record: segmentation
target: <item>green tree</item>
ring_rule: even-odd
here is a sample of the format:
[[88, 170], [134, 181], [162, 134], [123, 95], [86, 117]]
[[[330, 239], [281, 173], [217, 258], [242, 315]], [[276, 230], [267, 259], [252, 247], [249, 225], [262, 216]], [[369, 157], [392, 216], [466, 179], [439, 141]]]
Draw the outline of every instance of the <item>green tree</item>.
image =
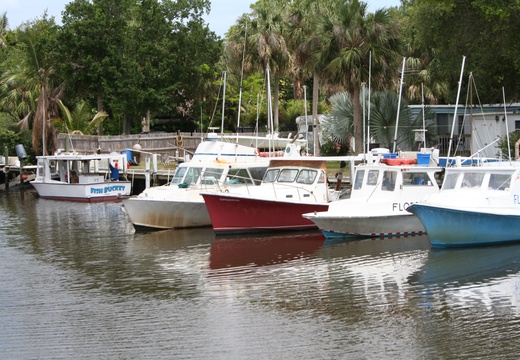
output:
[[479, 84], [482, 103], [500, 103], [503, 86], [509, 98], [515, 100], [520, 98], [520, 90], [517, 85], [520, 80], [520, 49], [517, 35], [520, 31], [520, 5], [517, 0], [491, 1], [451, 0], [437, 2], [421, 0], [405, 1], [405, 9], [408, 40], [419, 53], [429, 52], [432, 56], [428, 69], [433, 79], [448, 82], [451, 92], [439, 101], [446, 103], [456, 101], [461, 57], [467, 56], [465, 72], [475, 74], [480, 80]]
[[[397, 145], [399, 150], [413, 150], [416, 145], [415, 138], [415, 130], [423, 129], [423, 120], [427, 136], [427, 142], [431, 144], [432, 139], [436, 133], [435, 115], [426, 108], [423, 119], [422, 111], [416, 115], [412, 113], [406, 102], [402, 101], [399, 118], [399, 124], [396, 124], [398, 103], [398, 95], [393, 92], [376, 92], [371, 95], [371, 118], [367, 119], [370, 124], [370, 137], [381, 147], [392, 148], [395, 135], [396, 125], [398, 126], [397, 139]], [[335, 143], [349, 147], [354, 131], [354, 102], [348, 92], [342, 92], [334, 95], [330, 98], [331, 106], [331, 114], [325, 118], [322, 124], [324, 138], [330, 139]]]
[[109, 115], [104, 111], [99, 112], [93, 111], [90, 105], [85, 101], [78, 101], [72, 111], [60, 100], [57, 101], [62, 115], [62, 117], [53, 119], [52, 124], [58, 131], [71, 134], [90, 135], [94, 134], [97, 130], [97, 128]]
[[[67, 77], [72, 79], [71, 84], [74, 93], [85, 99], [96, 98], [97, 110], [110, 112], [112, 120], [124, 119], [123, 133], [132, 132], [132, 125], [140, 126], [142, 118], [151, 113], [150, 117], [189, 118], [192, 114], [194, 105], [207, 96], [208, 85], [215, 73], [210, 70], [218, 60], [219, 43], [215, 35], [203, 24], [202, 13], [209, 5], [208, 0], [188, 0], [183, 2], [150, 0], [98, 0], [92, 1], [76, 0], [66, 6], [63, 19], [62, 47], [67, 56], [64, 60]], [[118, 130], [117, 125], [106, 122], [106, 127]]]
[[35, 154], [45, 154], [55, 151], [56, 142], [54, 129], [50, 125], [50, 119], [58, 115], [57, 101], [62, 97], [64, 84], [55, 74], [56, 64], [55, 60], [54, 43], [58, 29], [52, 18], [44, 18], [25, 24], [18, 29], [13, 41], [14, 45], [9, 47], [7, 56], [2, 65], [2, 71], [0, 75], [0, 92], [4, 95], [0, 101], [0, 106], [11, 114], [21, 117], [20, 125], [22, 129], [32, 128], [32, 144]]
[[290, 61], [291, 56], [287, 45], [286, 36], [286, 21], [287, 1], [281, 0], [259, 0], [251, 6], [253, 10], [247, 26], [248, 32], [247, 41], [248, 63], [255, 65], [257, 70], [264, 71], [268, 69], [274, 79], [271, 83], [273, 91], [273, 131], [279, 127], [279, 102], [280, 78], [286, 69]]
[[316, 41], [318, 45], [313, 55], [320, 64], [327, 63], [322, 73], [329, 82], [343, 86], [349, 93], [353, 101], [354, 111], [353, 118], [354, 124], [355, 152], [363, 152], [362, 125], [360, 95], [362, 83], [368, 81], [368, 70], [371, 64], [372, 74], [372, 82], [380, 87], [391, 83], [398, 68], [396, 63], [401, 47], [398, 23], [394, 22], [388, 9], [379, 9], [373, 13], [367, 13], [367, 4], [356, 0], [350, 0], [341, 3], [336, 12], [327, 16], [321, 16], [316, 31]]
[[8, 22], [7, 15], [4, 11], [4, 13], [0, 15], [0, 50], [5, 50], [7, 47], [7, 42], [6, 37], [8, 29]]

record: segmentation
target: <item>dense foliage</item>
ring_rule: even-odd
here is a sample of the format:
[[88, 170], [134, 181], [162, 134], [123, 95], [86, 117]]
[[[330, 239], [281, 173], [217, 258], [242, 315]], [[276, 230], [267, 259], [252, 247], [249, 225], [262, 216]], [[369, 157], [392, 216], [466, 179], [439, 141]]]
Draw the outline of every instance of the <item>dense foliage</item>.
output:
[[[277, 130], [292, 130], [296, 115], [338, 112], [330, 98], [335, 94], [347, 94], [352, 107], [348, 123], [341, 125], [349, 132], [342, 137], [355, 138], [355, 150], [359, 152], [365, 127], [362, 122], [361, 89], [369, 83], [373, 91], [399, 93], [402, 58], [405, 62], [403, 93], [404, 103], [416, 104], [453, 103], [456, 96], [462, 57], [467, 56], [464, 78], [471, 73], [479, 81], [480, 102], [500, 103], [503, 87], [510, 102], [520, 99], [520, 46], [517, 40], [520, 29], [520, 0], [489, 1], [449, 0], [403, 0], [400, 8], [384, 8], [369, 13], [365, 2], [357, 0], [259, 0], [229, 29], [225, 39], [220, 39], [209, 29], [202, 16], [211, 6], [210, 0], [74, 0], [65, 6], [60, 25], [46, 15], [13, 29], [9, 28], [7, 15], [0, 16], [0, 111], [2, 118], [17, 120], [5, 129], [21, 135], [25, 128], [32, 130], [33, 153], [52, 152], [54, 136], [67, 122], [65, 109], [77, 109], [82, 133], [97, 114], [108, 114], [103, 122], [96, 122], [95, 132], [107, 134], [139, 133], [144, 122], [150, 121], [153, 130], [190, 131], [220, 125], [223, 118], [225, 130], [252, 129], [267, 130], [270, 118]], [[395, 127], [395, 116], [377, 117], [393, 100], [372, 96], [371, 135], [384, 144], [392, 140], [389, 129]], [[404, 144], [409, 137], [404, 126], [399, 141]], [[272, 103], [265, 100], [272, 87]], [[223, 85], [227, 99], [222, 107]], [[306, 95], [308, 107], [303, 102]]]

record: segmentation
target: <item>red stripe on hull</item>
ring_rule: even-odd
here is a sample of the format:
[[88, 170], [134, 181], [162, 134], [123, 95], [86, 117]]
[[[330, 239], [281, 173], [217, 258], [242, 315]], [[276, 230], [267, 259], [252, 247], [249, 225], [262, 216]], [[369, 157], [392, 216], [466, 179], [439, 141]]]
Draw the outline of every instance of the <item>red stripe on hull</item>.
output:
[[317, 228], [313, 222], [307, 219], [302, 217], [302, 214], [317, 211], [328, 211], [328, 204], [311, 204], [266, 200], [203, 194], [210, 216], [213, 228], [216, 233], [229, 232], [275, 231], [286, 230], [298, 230], [313, 229]]

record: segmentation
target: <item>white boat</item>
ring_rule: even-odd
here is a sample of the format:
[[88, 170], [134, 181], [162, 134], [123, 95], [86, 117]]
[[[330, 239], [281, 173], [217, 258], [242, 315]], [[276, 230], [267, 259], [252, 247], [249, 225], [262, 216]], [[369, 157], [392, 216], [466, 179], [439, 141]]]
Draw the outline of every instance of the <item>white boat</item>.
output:
[[121, 196], [127, 196], [131, 194], [131, 182], [119, 180], [119, 167], [126, 166], [123, 154], [105, 154], [83, 155], [72, 153], [56, 153], [55, 155], [37, 156], [37, 167], [35, 179], [31, 183], [41, 198], [59, 200], [87, 202], [116, 201]]
[[[148, 188], [137, 196], [123, 200], [123, 206], [135, 228], [161, 229], [176, 228], [187, 228], [211, 226], [211, 221], [205, 204], [200, 192], [206, 190], [220, 189], [225, 185], [228, 189], [246, 184], [252, 185], [260, 183], [269, 162], [268, 158], [261, 156], [257, 148], [219, 140], [211, 136], [213, 140], [203, 141], [197, 148], [193, 157], [189, 162], [181, 163], [177, 169], [171, 182], [163, 186]], [[294, 148], [295, 154], [299, 156], [298, 149]]]
[[261, 184], [257, 186], [246, 186], [231, 190], [204, 192], [202, 194], [209, 212], [213, 228], [216, 234], [231, 233], [243, 233], [272, 231], [301, 230], [317, 228], [314, 223], [302, 217], [303, 213], [314, 211], [324, 211], [328, 209], [330, 202], [338, 200], [346, 190], [329, 186], [327, 179], [326, 166], [327, 160], [339, 162], [341, 160], [348, 161], [361, 160], [361, 157], [301, 157], [297, 159], [288, 158], [272, 159], [267, 170]]
[[418, 164], [414, 158], [394, 158], [371, 163], [363, 164], [356, 167], [353, 186], [350, 198], [330, 203], [328, 211], [307, 213], [302, 216], [315, 223], [327, 238], [351, 238], [383, 237], [424, 234], [424, 228], [419, 220], [406, 210], [411, 204], [419, 201], [427, 195], [439, 192], [437, 175], [442, 171], [441, 167]]
[[429, 196], [419, 203], [409, 207], [408, 211], [416, 215], [422, 222], [428, 234], [432, 247], [455, 247], [499, 244], [520, 241], [520, 162], [496, 162], [479, 166], [459, 167], [446, 168], [446, 172], [442, 188], [439, 194]]

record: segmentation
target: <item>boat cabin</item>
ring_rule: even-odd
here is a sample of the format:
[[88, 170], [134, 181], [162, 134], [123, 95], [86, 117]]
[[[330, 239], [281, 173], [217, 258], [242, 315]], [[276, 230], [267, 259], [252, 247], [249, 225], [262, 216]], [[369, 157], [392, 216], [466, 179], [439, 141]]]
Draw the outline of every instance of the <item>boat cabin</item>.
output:
[[352, 189], [351, 198], [365, 198], [372, 194], [377, 194], [378, 197], [395, 196], [393, 192], [418, 193], [423, 191], [425, 187], [439, 187], [438, 182], [438, 177], [442, 169], [439, 167], [423, 167], [415, 165], [408, 165], [390, 166], [383, 164], [371, 164], [367, 165], [359, 165], [356, 169]]
[[169, 186], [177, 186], [182, 188], [186, 188], [192, 186], [217, 185], [222, 185], [245, 184], [256, 185], [260, 184], [262, 178], [267, 168], [267, 163], [264, 167], [260, 162], [255, 167], [250, 164], [232, 164], [224, 163], [220, 164], [216, 163], [212, 164], [200, 164], [192, 162], [182, 164], [178, 167]]
[[101, 155], [93, 156], [60, 154], [53, 156], [37, 156], [36, 180], [46, 182], [55, 181], [72, 184], [76, 183], [81, 184], [100, 183], [109, 180], [119, 180], [119, 163], [124, 163], [122, 156], [113, 156]]

